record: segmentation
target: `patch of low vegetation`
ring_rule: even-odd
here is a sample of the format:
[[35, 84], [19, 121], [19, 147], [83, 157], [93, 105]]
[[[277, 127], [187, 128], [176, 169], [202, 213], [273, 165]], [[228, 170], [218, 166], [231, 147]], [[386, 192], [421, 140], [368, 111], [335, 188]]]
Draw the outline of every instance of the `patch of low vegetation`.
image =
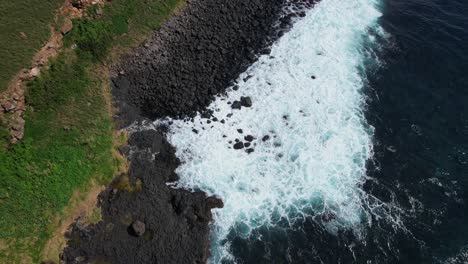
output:
[[100, 61], [106, 56], [112, 42], [112, 35], [109, 29], [109, 25], [105, 21], [92, 19], [79, 19], [74, 21], [74, 28], [71, 33], [66, 39], [68, 43], [72, 43], [77, 45], [78, 55], [86, 59], [94, 61]]
[[[57, 58], [53, 59], [39, 77], [28, 85], [26, 97], [27, 107], [25, 117], [26, 123], [24, 140], [7, 148], [7, 136], [0, 127], [0, 263], [37, 263], [41, 261], [41, 253], [43, 248], [53, 231], [57, 229], [55, 218], [69, 202], [74, 191], [79, 189], [84, 193], [91, 179], [102, 184], [108, 183], [121, 165], [115, 154], [116, 150], [114, 131], [111, 115], [107, 74], [104, 66], [111, 63], [121, 54], [141, 42], [148, 33], [158, 27], [163, 20], [181, 4], [184, 0], [114, 0], [106, 3], [106, 7], [92, 6], [85, 17], [73, 21], [73, 29], [65, 38], [65, 48]], [[11, 1], [14, 6], [17, 1]]]
[[12, 1], [0, 1], [0, 70], [0, 92], [6, 89], [9, 81], [20, 69], [29, 66], [34, 53], [41, 47], [48, 38], [50, 33], [49, 26], [54, 21], [54, 12], [63, 2], [63, 0], [50, 0], [46, 1], [40, 0], [16, 0]]
[[[91, 177], [104, 183], [110, 179], [114, 172], [114, 159], [111, 154], [112, 146], [112, 124], [101, 89], [102, 85], [101, 80], [89, 71], [89, 64], [81, 61], [75, 56], [64, 53], [51, 63], [49, 70], [29, 85], [27, 98], [30, 106], [26, 114], [25, 138], [10, 149], [0, 151], [0, 176], [0, 187], [7, 197], [0, 206], [0, 239], [5, 239], [10, 242], [9, 252], [2, 252], [0, 256], [11, 259], [12, 250], [19, 252], [29, 252], [33, 260], [38, 260], [42, 246], [49, 237], [49, 226], [55, 214], [66, 205], [75, 189], [85, 187]], [[34, 239], [30, 239], [32, 234]]]

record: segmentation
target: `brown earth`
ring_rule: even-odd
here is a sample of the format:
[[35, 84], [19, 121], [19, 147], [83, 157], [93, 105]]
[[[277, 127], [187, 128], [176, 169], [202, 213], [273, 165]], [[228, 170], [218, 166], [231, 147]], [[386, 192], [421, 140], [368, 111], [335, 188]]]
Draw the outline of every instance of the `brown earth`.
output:
[[87, 188], [88, 190], [84, 192], [77, 190], [72, 195], [69, 205], [60, 214], [55, 217], [53, 226], [59, 226], [53, 233], [50, 240], [46, 243], [42, 253], [42, 259], [45, 261], [53, 261], [57, 264], [59, 261], [59, 255], [66, 244], [65, 234], [68, 230], [70, 225], [71, 224], [78, 219], [82, 224], [92, 224], [98, 222], [101, 218], [100, 210], [96, 207], [98, 194], [105, 189], [105, 186], [97, 184], [96, 182], [91, 182], [90, 187]]

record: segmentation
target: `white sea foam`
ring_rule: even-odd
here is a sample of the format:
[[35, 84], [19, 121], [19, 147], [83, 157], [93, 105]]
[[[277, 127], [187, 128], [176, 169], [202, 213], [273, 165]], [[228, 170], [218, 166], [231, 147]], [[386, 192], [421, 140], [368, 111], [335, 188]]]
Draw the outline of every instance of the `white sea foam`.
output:
[[[225, 204], [223, 209], [215, 210], [214, 219], [215, 245], [226, 236], [234, 225], [244, 227], [236, 231], [247, 236], [253, 228], [266, 225], [274, 225], [281, 217], [291, 222], [302, 217], [304, 213], [318, 215], [322, 213], [335, 216], [327, 225], [331, 232], [343, 226], [358, 227], [363, 219], [361, 186], [366, 173], [365, 164], [372, 154], [372, 127], [366, 124], [363, 112], [365, 98], [362, 91], [365, 81], [361, 74], [366, 56], [364, 45], [372, 40], [367, 33], [370, 27], [376, 26], [380, 14], [374, 0], [322, 0], [315, 7], [272, 47], [271, 56], [264, 55], [239, 78], [239, 91], [230, 90], [226, 96], [219, 97], [209, 106], [219, 120], [225, 119], [226, 123], [214, 122], [209, 124], [198, 115], [193, 122], [177, 120], [170, 126], [169, 140], [177, 149], [177, 155], [183, 163], [176, 172], [181, 176], [178, 186], [194, 189], [198, 188], [222, 198]], [[234, 150], [228, 140], [242, 139], [246, 135], [252, 135], [257, 138], [254, 153], [248, 154], [242, 150]], [[240, 96], [251, 96], [253, 107], [233, 111], [227, 101], [239, 100]], [[215, 262], [227, 251], [220, 246], [212, 249]], [[263, 135], [270, 135], [270, 140], [262, 142]], [[247, 75], [253, 75], [250, 79], [243, 81]], [[198, 130], [198, 134], [191, 132], [193, 128]], [[243, 129], [243, 134], [238, 133], [237, 129]], [[225, 117], [232, 112], [232, 117]]]

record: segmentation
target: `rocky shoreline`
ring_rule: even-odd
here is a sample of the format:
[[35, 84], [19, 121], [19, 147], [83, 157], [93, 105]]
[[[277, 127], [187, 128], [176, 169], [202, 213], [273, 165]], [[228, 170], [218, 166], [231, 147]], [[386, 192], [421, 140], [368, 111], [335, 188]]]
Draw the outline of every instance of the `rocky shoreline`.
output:
[[[155, 32], [154, 36], [121, 61], [112, 77], [114, 98], [118, 112], [115, 117], [121, 128], [128, 128], [130, 135], [127, 145], [121, 147], [121, 152], [131, 161], [128, 173], [118, 177], [98, 196], [103, 218], [99, 223], [88, 226], [81, 226], [79, 219], [73, 224], [68, 235], [68, 244], [60, 257], [64, 263], [88, 263], [94, 261], [103, 261], [113, 263], [205, 263], [209, 256], [209, 224], [212, 218], [211, 209], [223, 207], [223, 202], [215, 197], [207, 197], [205, 193], [171, 188], [166, 183], [178, 180], [175, 171], [180, 162], [175, 155], [175, 150], [165, 139], [165, 127], [152, 127], [152, 121], [161, 117], [189, 118], [199, 111], [203, 111], [216, 95], [235, 84], [234, 80], [254, 62], [259, 54], [267, 54], [272, 43], [289, 29], [295, 17], [304, 15], [302, 10], [313, 5], [313, 0], [294, 1], [278, 0], [236, 0], [220, 2], [216, 0], [190, 0], [180, 13], [169, 19], [161, 29]], [[208, 119], [211, 113], [204, 113]]]

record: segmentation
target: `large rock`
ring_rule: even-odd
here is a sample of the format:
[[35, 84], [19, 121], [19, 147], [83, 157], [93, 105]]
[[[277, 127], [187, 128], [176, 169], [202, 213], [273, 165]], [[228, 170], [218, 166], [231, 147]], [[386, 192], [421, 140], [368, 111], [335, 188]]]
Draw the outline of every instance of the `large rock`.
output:
[[254, 138], [252, 135], [248, 135], [244, 137], [245, 140], [249, 142], [251, 142], [255, 139]]
[[14, 101], [6, 100], [8, 101], [4, 101], [1, 105], [5, 112], [9, 112], [13, 111], [16, 107], [16, 102]]
[[14, 118], [14, 120], [12, 120], [11, 126], [12, 130], [19, 131], [23, 130], [24, 129], [25, 121], [21, 116], [17, 116], [19, 117]]
[[24, 137], [24, 131], [22, 130], [11, 130], [11, 132], [10, 133], [13, 139], [20, 140]]
[[242, 142], [238, 142], [234, 144], [233, 147], [233, 148], [237, 150], [239, 149], [243, 149], [244, 147], [244, 143]]
[[146, 228], [144, 223], [138, 220], [137, 220], [133, 222], [131, 226], [131, 230], [133, 234], [134, 235], [138, 236], [142, 236], [145, 232]]
[[71, 5], [76, 8], [79, 9], [80, 9], [84, 8], [86, 4], [86, 0], [71, 0]]
[[33, 67], [30, 71], [29, 73], [30, 77], [30, 78], [34, 78], [40, 75], [40, 68], [38, 67]]
[[251, 107], [252, 105], [252, 101], [250, 97], [245, 97], [241, 96], [240, 101], [242, 106], [245, 107]]
[[211, 196], [206, 199], [206, 203], [208, 208], [223, 208], [224, 206], [224, 204], [222, 200], [214, 196]]
[[71, 19], [69, 18], [65, 18], [65, 19], [62, 25], [60, 30], [63, 35], [64, 35], [71, 31], [73, 27], [73, 24]]
[[242, 106], [240, 101], [235, 101], [231, 104], [231, 108], [234, 109], [241, 109], [241, 105]]

